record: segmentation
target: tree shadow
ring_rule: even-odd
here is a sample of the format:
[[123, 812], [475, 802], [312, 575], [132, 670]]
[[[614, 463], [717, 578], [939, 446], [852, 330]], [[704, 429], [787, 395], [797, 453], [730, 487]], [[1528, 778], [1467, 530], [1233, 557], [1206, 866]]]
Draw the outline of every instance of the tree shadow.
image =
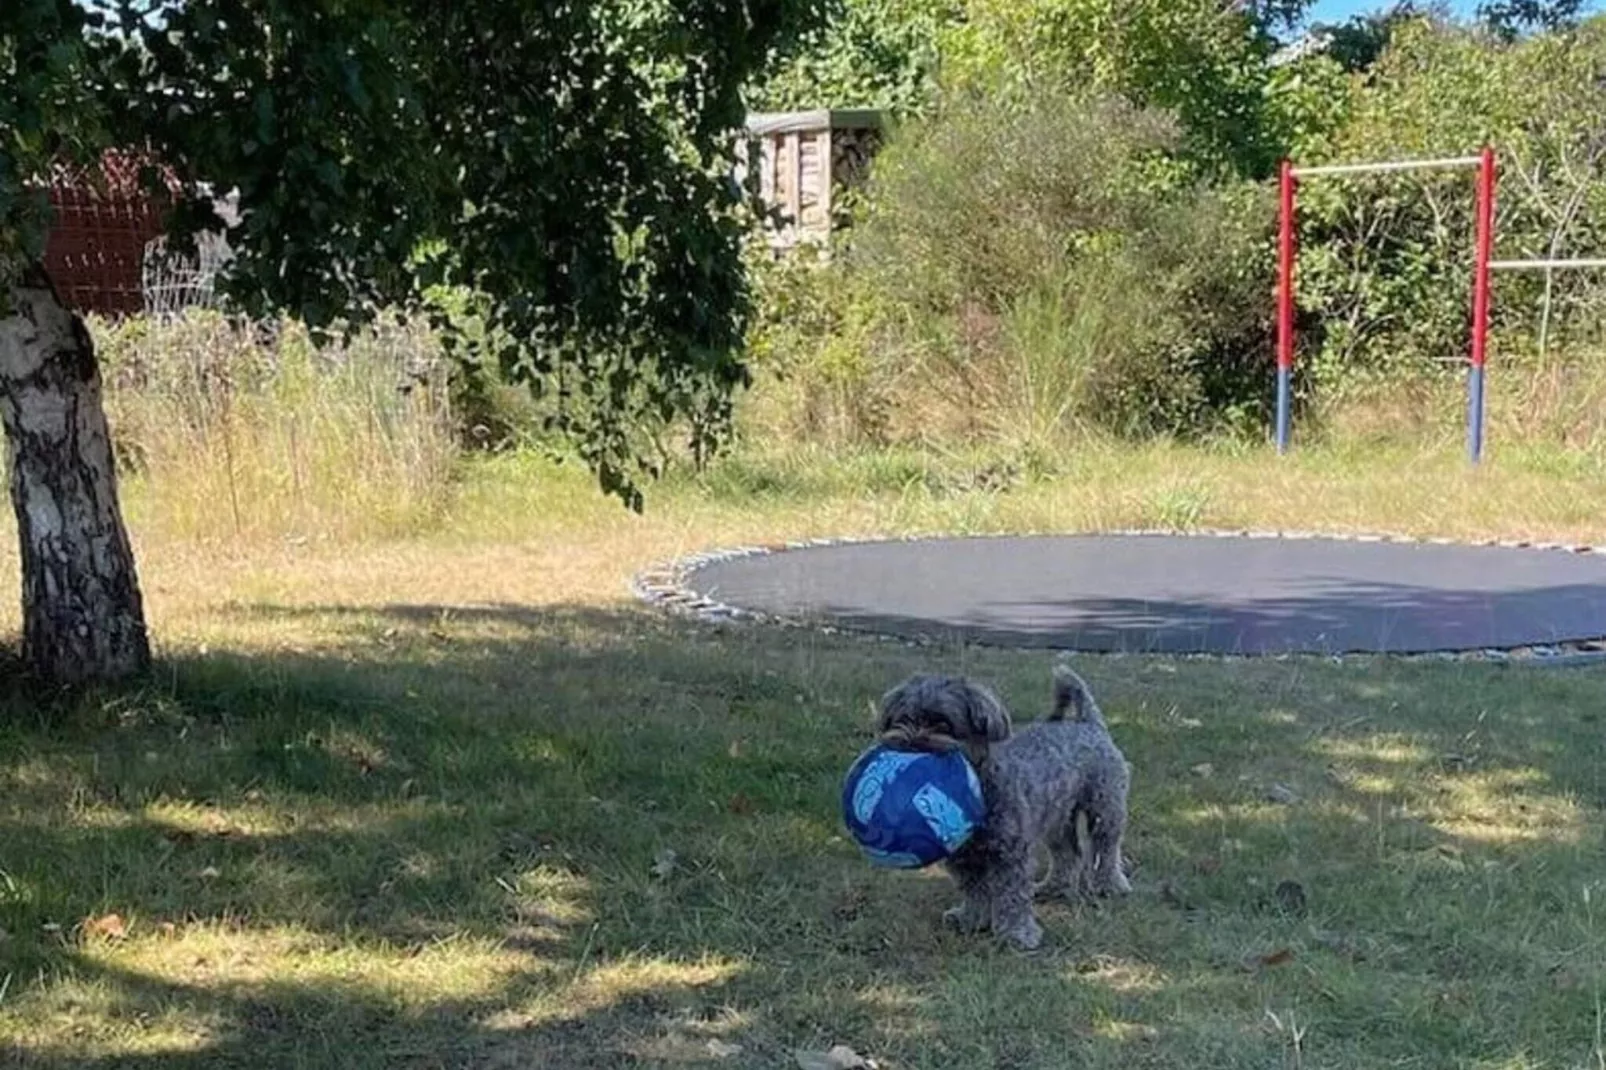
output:
[[1496, 594], [1452, 591], [1401, 584], [1361, 584], [1336, 579], [1293, 597], [1245, 597], [1237, 601], [1152, 598], [1042, 598], [986, 601], [932, 618], [881, 612], [851, 603], [821, 605], [799, 616], [864, 632], [1023, 648], [1065, 649], [1107, 653], [1252, 655], [1384, 653], [1411, 654], [1544, 646], [1606, 638], [1606, 584], [1571, 584]]
[[[1176, 665], [1101, 661], [1088, 667], [1136, 773], [1132, 842], [1140, 893], [1129, 903], [1045, 909], [1051, 950], [1027, 960], [941, 929], [950, 891], [939, 879], [869, 870], [837, 833], [840, 772], [865, 740], [865, 705], [893, 679], [931, 663], [930, 653], [764, 629], [689, 627], [644, 613], [579, 607], [239, 605], [228, 610], [240, 627], [292, 621], [296, 647], [172, 657], [164, 687], [103, 699], [48, 729], [16, 729], [0, 766], [0, 865], [15, 889], [0, 899], [0, 976], [12, 976], [11, 1005], [82, 1018], [82, 1030], [42, 1028], [0, 1058], [31, 1066], [781, 1066], [794, 1049], [844, 1041], [901, 1065], [1058, 1065], [1071, 1042], [1086, 1066], [1165, 1064], [1224, 1027], [1250, 1031], [1235, 1050], [1274, 1059], [1281, 1043], [1257, 1010], [1279, 984], [1312, 993], [1358, 975], [1376, 982], [1335, 999], [1340, 1025], [1419, 988], [1454, 988], [1482, 969], [1510, 979], [1472, 992], [1441, 1038], [1445, 1051], [1485, 1055], [1507, 1041], [1482, 1019], [1559, 953], [1564, 890], [1600, 853], [1600, 726], [1555, 714], [1579, 705], [1599, 676], [1443, 666]], [[1023, 711], [1047, 685], [1041, 654], [969, 652], [969, 669], [997, 680]], [[1510, 837], [1458, 828], [1429, 804], [1470, 784], [1513, 823]], [[1482, 931], [1492, 914], [1549, 895], [1522, 936]], [[1534, 1030], [1584, 1009], [1587, 992], [1546, 990]], [[1386, 1060], [1422, 1040], [1358, 1032], [1356, 1052]], [[78, 927], [111, 911], [132, 926], [125, 939]], [[1255, 963], [1291, 947], [1309, 977]], [[1277, 894], [1284, 880], [1302, 885], [1302, 905]], [[1296, 802], [1268, 801], [1271, 783], [1287, 785]], [[1469, 739], [1480, 708], [1502, 714]], [[175, 1018], [205, 1025], [163, 1033]]]

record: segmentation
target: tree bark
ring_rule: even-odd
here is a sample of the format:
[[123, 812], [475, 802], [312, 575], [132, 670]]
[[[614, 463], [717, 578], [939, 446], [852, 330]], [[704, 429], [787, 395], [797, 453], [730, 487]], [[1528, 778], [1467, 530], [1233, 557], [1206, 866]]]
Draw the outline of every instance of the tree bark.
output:
[[64, 306], [42, 270], [34, 268], [9, 290], [0, 318], [0, 410], [11, 468], [11, 492], [20, 542], [24, 662], [36, 676], [52, 684], [71, 685], [119, 679], [147, 670], [151, 655], [132, 547], [121, 516], [111, 440], [102, 402], [101, 380], [91, 338], [83, 320]]

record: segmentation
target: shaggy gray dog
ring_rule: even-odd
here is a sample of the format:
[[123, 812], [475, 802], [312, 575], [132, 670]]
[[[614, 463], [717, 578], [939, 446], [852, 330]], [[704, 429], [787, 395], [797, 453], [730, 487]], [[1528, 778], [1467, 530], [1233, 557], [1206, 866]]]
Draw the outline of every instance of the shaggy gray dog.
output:
[[[1130, 768], [1111, 736], [1087, 684], [1067, 666], [1055, 666], [1053, 707], [1048, 717], [1014, 733], [1008, 711], [990, 690], [963, 677], [917, 674], [884, 695], [878, 725], [882, 741], [898, 748], [940, 751], [964, 747], [979, 775], [987, 808], [984, 827], [945, 863], [964, 897], [945, 917], [968, 932], [988, 929], [1026, 951], [1039, 947], [1043, 933], [1032, 908], [1033, 897], [1122, 894], [1130, 891], [1121, 851], [1126, 822]], [[1047, 846], [1051, 863], [1050, 876], [1034, 885], [1033, 870], [1038, 846]], [[1085, 820], [1087, 841], [1084, 845], [1080, 826]]]

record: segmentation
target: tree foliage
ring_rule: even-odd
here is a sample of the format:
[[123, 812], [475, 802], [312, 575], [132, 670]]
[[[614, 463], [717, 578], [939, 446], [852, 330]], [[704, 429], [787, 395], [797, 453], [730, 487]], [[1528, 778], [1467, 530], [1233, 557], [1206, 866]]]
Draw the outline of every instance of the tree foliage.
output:
[[[1606, 250], [1606, 89], [1606, 22], [1596, 20], [1567, 35], [1541, 35], [1510, 45], [1471, 28], [1419, 19], [1396, 28], [1392, 42], [1364, 79], [1352, 81], [1342, 124], [1295, 148], [1301, 159], [1313, 162], [1463, 155], [1490, 144], [1501, 164], [1496, 217], [1497, 257], [1601, 256]], [[1309, 337], [1322, 375], [1331, 381], [1363, 369], [1380, 370], [1460, 359], [1467, 352], [1474, 203], [1472, 177], [1463, 171], [1307, 183], [1301, 190], [1300, 300], [1320, 314], [1321, 329]], [[1499, 345], [1505, 352], [1555, 344], [1596, 330], [1603, 307], [1599, 280], [1583, 273], [1500, 275], [1493, 307]]]
[[923, 5], [904, 0], [840, 0], [834, 18], [774, 78], [761, 83], [763, 99], [786, 108], [876, 104], [904, 115], [927, 113], [943, 91], [1027, 99], [1045, 94], [1101, 92], [1120, 94], [1138, 106], [1172, 110], [1182, 123], [1183, 151], [1212, 168], [1259, 175], [1271, 169], [1278, 149], [1276, 122], [1268, 107], [1269, 61], [1278, 34], [1297, 24], [1306, 5], [1304, 0], [1225, 4], [1217, 0], [943, 0]]
[[740, 264], [739, 195], [727, 179], [732, 139], [745, 114], [740, 91], [769, 56], [818, 17], [816, 0], [623, 0], [606, 4], [555, 4], [497, 0], [106, 0], [89, 9], [67, 0], [9, 0], [0, 16], [0, 55], [11, 90], [0, 99], [0, 240], [16, 262], [38, 256], [41, 214], [22, 183], [64, 155], [82, 160], [109, 146], [145, 147], [183, 183], [175, 221], [181, 233], [221, 226], [206, 190], [237, 190], [244, 219], [227, 234], [238, 255], [224, 284], [238, 307], [253, 315], [286, 309], [315, 326], [357, 322], [386, 306], [417, 307], [433, 284], [461, 286], [480, 296], [504, 371], [553, 396], [556, 420], [580, 445], [607, 488], [638, 504], [639, 425], [684, 416], [700, 450], [713, 444], [728, 418], [730, 393], [744, 378], [738, 354], [746, 302]]
[[82, 77], [89, 41], [84, 37], [86, 13], [70, 0], [15, 0], [0, 7], [0, 312], [6, 288], [40, 252], [49, 210], [44, 191], [31, 181], [57, 160], [83, 160], [103, 139], [94, 98]]
[[1270, 171], [1278, 149], [1269, 136], [1265, 94], [1274, 39], [1254, 10], [1207, 0], [970, 0], [966, 21], [951, 33], [945, 56], [950, 83], [991, 92], [1017, 90], [1029, 96], [1068, 87], [1118, 93], [1138, 106], [1171, 110], [1179, 120], [1187, 151], [1206, 165], [1252, 175]]
[[1335, 62], [1347, 72], [1363, 72], [1369, 70], [1383, 54], [1397, 29], [1412, 23], [1436, 19], [1436, 13], [1431, 7], [1411, 0], [1402, 0], [1382, 10], [1354, 15], [1343, 22], [1334, 24], [1320, 23], [1312, 27], [1311, 33], [1324, 39], [1323, 55]]
[[1491, 0], [1478, 6], [1477, 13], [1480, 21], [1505, 40], [1510, 41], [1526, 33], [1553, 33], [1574, 29], [1578, 24], [1584, 7], [1583, 0]]
[[903, 117], [925, 113], [937, 94], [941, 45], [945, 33], [963, 17], [963, 0], [833, 0], [830, 20], [791, 44], [782, 59], [755, 82], [748, 99], [756, 110], [798, 110], [829, 107], [876, 107]]

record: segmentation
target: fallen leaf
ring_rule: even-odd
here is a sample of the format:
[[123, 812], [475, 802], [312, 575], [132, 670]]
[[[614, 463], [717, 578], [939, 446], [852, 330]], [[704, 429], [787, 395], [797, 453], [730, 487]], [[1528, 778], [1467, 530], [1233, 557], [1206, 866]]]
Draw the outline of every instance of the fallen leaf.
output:
[[730, 813], [738, 815], [747, 815], [753, 812], [754, 805], [750, 798], [743, 793], [738, 792], [731, 796], [727, 804], [727, 808]]
[[678, 855], [673, 849], [665, 848], [657, 853], [651, 871], [653, 876], [661, 880], [666, 880], [676, 872], [678, 864]]
[[1260, 965], [1264, 967], [1280, 966], [1291, 962], [1294, 958], [1294, 952], [1289, 948], [1284, 947], [1261, 956], [1257, 960]]
[[97, 918], [87, 919], [83, 924], [83, 932], [88, 935], [101, 937], [112, 940], [121, 940], [127, 936], [127, 925], [124, 919], [118, 913], [109, 913]]
[[1215, 770], [1213, 764], [1208, 762], [1204, 762], [1193, 766], [1191, 770], [1194, 775], [1203, 778], [1208, 778], [1214, 775]]
[[716, 1038], [707, 1042], [706, 1049], [712, 1057], [720, 1059], [730, 1058], [742, 1053], [743, 1049], [741, 1045], [728, 1043]]
[[197, 875], [200, 879], [207, 880], [211, 880], [219, 878], [221, 874], [220, 870], [216, 867], [212, 866], [207, 866], [198, 872]]

